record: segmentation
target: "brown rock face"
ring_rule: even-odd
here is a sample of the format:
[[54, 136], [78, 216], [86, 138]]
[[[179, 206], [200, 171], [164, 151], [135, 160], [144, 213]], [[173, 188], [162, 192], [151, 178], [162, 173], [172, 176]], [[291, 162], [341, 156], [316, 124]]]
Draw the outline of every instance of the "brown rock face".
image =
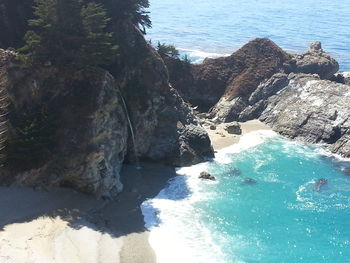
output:
[[170, 72], [170, 81], [177, 90], [183, 95], [184, 99], [194, 105], [198, 106], [201, 111], [207, 111], [212, 107], [223, 97], [229, 100], [239, 96], [245, 97], [253, 91], [262, 80], [270, 77], [280, 69], [284, 63], [290, 56], [270, 40], [265, 38], [259, 38], [251, 41], [230, 56], [214, 59], [206, 59], [201, 65], [193, 65], [189, 70], [181, 66], [179, 62], [170, 58], [164, 60]]

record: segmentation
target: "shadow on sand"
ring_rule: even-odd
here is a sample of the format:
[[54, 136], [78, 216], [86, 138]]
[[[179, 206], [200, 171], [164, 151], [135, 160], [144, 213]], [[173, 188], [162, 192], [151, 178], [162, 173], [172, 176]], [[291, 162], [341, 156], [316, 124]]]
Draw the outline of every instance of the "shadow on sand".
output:
[[26, 223], [41, 217], [47, 217], [54, 218], [59, 217], [63, 220], [68, 222], [70, 227], [77, 229], [84, 227], [88, 227], [101, 232], [107, 233], [113, 237], [119, 237], [134, 233], [141, 233], [145, 231], [143, 216], [141, 212], [140, 206], [142, 202], [157, 195], [166, 185], [168, 180], [176, 175], [175, 168], [156, 164], [146, 163], [142, 163], [142, 169], [138, 170], [132, 165], [124, 165], [122, 172], [122, 182], [124, 186], [124, 191], [120, 194], [111, 200], [98, 200], [92, 196], [89, 196], [70, 189], [52, 189], [48, 192], [42, 191], [37, 191], [27, 188], [5, 187], [0, 187], [0, 231], [3, 231], [6, 226], [15, 223]]

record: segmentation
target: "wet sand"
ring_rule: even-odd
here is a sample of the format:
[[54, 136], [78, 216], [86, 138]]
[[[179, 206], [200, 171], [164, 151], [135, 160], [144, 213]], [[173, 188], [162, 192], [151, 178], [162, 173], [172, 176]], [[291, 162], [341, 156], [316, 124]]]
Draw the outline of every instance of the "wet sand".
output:
[[241, 127], [242, 131], [242, 134], [240, 135], [229, 134], [224, 128], [226, 124], [221, 124], [216, 126], [216, 130], [211, 130], [208, 126], [204, 126], [204, 127], [208, 133], [210, 138], [212, 142], [212, 144], [215, 150], [219, 150], [226, 147], [239, 142], [240, 138], [245, 134], [253, 131], [262, 130], [271, 130], [271, 128], [265, 124], [258, 120], [252, 120], [250, 121], [244, 122], [240, 122]]

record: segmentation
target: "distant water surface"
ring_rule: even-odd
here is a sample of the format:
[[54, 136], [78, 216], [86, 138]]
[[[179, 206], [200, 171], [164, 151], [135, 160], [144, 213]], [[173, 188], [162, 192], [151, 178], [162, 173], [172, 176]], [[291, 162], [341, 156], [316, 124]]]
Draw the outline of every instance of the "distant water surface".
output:
[[325, 0], [224, 0], [217, 1], [211, 0], [150, 0], [151, 7], [150, 9], [153, 28], [148, 31], [148, 37], [155, 44], [159, 41], [176, 45], [177, 47], [190, 54], [193, 59], [198, 61], [207, 56], [215, 56], [221, 54], [229, 54], [250, 40], [257, 37], [268, 37], [286, 50], [294, 52], [304, 52], [312, 41], [321, 41], [325, 50], [331, 53], [340, 63], [342, 71], [350, 71], [350, 0], [335, 1]]

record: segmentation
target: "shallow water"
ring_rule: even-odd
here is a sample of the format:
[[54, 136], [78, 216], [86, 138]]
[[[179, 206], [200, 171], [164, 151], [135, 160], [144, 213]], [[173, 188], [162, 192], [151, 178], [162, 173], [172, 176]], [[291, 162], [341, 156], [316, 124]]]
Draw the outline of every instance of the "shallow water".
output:
[[[304, 262], [308, 263], [323, 262], [331, 263], [350, 262], [350, 178], [349, 174], [350, 162], [326, 155], [324, 150], [318, 146], [309, 146], [286, 140], [270, 131], [260, 131], [245, 135], [240, 143], [220, 151], [215, 160], [179, 170], [178, 174], [185, 175], [173, 178], [167, 187], [155, 198], [144, 203], [142, 207], [147, 227], [151, 229], [150, 242], [156, 252], [159, 263], [181, 262], [186, 263], [222, 263], [240, 262], [253, 263], [257, 262], [272, 263], [280, 262], [291, 263]], [[208, 171], [218, 179], [214, 182], [198, 180], [198, 174], [204, 170]], [[328, 183], [318, 188], [314, 184], [321, 178], [327, 179]]]
[[342, 71], [350, 71], [350, 33], [349, 29], [350, 23], [350, 1], [310, 0], [301, 1], [297, 0], [282, 1], [278, 0], [222, 0], [218, 1], [200, 0], [150, 0], [151, 7], [150, 9], [153, 28], [148, 31], [148, 37], [155, 44], [159, 41], [174, 44], [179, 48], [191, 55], [193, 60], [198, 62], [206, 56], [214, 57], [219, 54], [229, 54], [250, 40], [257, 37], [268, 37], [274, 41], [283, 48], [293, 52], [302, 52], [308, 49], [309, 44], [314, 41], [321, 41], [325, 50], [331, 53], [340, 63]]

